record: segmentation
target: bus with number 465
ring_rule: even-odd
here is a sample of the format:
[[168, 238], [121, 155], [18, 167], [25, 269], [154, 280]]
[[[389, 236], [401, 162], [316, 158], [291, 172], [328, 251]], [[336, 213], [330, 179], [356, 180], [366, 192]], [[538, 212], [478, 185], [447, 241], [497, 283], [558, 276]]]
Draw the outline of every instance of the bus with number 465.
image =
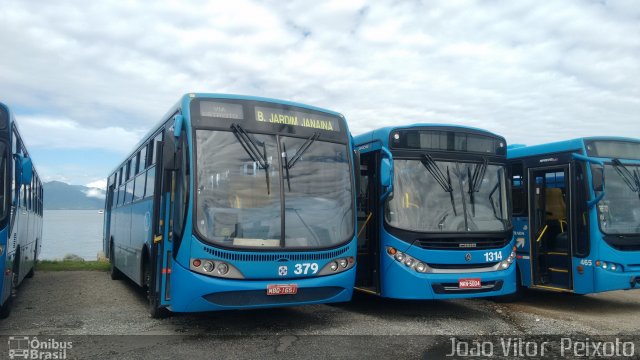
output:
[[109, 176], [105, 209], [104, 250], [111, 262], [111, 277], [117, 278], [125, 276], [148, 290], [149, 310], [153, 317], [167, 316], [167, 311], [184, 312], [255, 308], [350, 301], [355, 279], [355, 202], [352, 141], [344, 116], [335, 112], [297, 103], [257, 97], [213, 94], [187, 94], [174, 106]]
[[616, 290], [640, 288], [640, 139], [610, 137], [590, 137], [532, 146], [513, 146], [507, 150], [512, 176], [514, 229], [517, 245], [518, 291], [523, 287], [536, 289], [584, 294]]
[[502, 296], [515, 292], [515, 251], [512, 231], [506, 155], [506, 143], [503, 137], [479, 129], [446, 125], [417, 124], [382, 128], [355, 137], [354, 142], [360, 158], [360, 189], [358, 197], [358, 259], [356, 289], [384, 297], [404, 299], [433, 299]]
[[13, 298], [17, 289], [24, 279], [33, 276], [38, 255], [40, 251], [42, 238], [43, 195], [43, 188], [39, 177], [20, 134], [13, 114], [7, 105], [0, 103], [0, 268], [2, 272], [0, 279], [0, 317], [4, 318], [9, 315]]

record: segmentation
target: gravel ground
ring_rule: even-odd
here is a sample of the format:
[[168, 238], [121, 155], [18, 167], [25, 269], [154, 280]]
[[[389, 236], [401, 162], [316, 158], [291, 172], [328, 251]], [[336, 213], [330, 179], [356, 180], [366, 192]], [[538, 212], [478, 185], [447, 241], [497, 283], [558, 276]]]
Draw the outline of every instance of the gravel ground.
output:
[[40, 272], [23, 283], [15, 299], [10, 317], [0, 321], [0, 335], [56, 336], [71, 335], [150, 335], [131, 337], [73, 336], [75, 356], [105, 358], [155, 358], [198, 356], [204, 354], [236, 358], [283, 357], [356, 357], [374, 352], [380, 356], [401, 355], [423, 357], [425, 349], [441, 346], [446, 337], [427, 337], [422, 335], [528, 335], [548, 334], [603, 335], [640, 335], [640, 291], [616, 292], [584, 296], [544, 292], [527, 292], [526, 298], [516, 303], [504, 304], [482, 299], [441, 301], [402, 301], [385, 299], [358, 293], [350, 303], [272, 309], [217, 312], [198, 314], [177, 314], [162, 320], [151, 319], [147, 314], [143, 292], [129, 281], [112, 281], [105, 272], [73, 272]]

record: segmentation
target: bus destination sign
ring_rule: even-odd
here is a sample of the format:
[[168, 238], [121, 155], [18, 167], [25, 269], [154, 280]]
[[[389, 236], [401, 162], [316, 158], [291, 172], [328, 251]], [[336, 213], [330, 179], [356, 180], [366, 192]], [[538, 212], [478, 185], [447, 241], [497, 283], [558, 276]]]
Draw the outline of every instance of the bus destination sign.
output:
[[238, 104], [220, 102], [206, 101], [200, 101], [200, 115], [204, 117], [209, 117], [231, 119], [243, 119], [243, 109], [242, 105]]
[[324, 116], [314, 113], [310, 113], [306, 112], [280, 109], [275, 109], [263, 107], [255, 107], [255, 117], [257, 122], [266, 122], [276, 124], [282, 124], [317, 129], [328, 131], [340, 131], [339, 121], [337, 117]]

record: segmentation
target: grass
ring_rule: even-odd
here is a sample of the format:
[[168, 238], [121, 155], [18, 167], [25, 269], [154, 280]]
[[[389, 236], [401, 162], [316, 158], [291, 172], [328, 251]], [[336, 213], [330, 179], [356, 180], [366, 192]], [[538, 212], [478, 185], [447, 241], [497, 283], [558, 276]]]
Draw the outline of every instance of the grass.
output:
[[43, 260], [37, 262], [36, 267], [36, 271], [109, 271], [109, 263], [100, 261], [88, 261], [66, 260], [59, 261], [57, 260]]

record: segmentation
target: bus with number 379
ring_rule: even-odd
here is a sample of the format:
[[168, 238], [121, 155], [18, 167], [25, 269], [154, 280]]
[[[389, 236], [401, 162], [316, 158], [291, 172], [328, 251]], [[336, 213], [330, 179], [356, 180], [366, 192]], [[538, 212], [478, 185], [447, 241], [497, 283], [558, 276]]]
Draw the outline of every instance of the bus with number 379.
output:
[[111, 277], [116, 278], [123, 276], [148, 289], [150, 314], [155, 317], [166, 316], [167, 311], [188, 312], [268, 307], [350, 301], [355, 279], [355, 206], [352, 141], [344, 116], [335, 112], [297, 103], [256, 97], [212, 94], [187, 94], [165, 115], [161, 121], [108, 177], [104, 233], [104, 250], [111, 262]]

